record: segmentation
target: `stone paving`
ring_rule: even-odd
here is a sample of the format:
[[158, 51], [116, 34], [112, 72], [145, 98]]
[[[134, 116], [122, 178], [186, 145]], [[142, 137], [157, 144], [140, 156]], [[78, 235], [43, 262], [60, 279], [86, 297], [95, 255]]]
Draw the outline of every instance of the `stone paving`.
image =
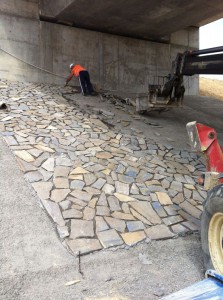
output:
[[171, 146], [152, 143], [141, 134], [135, 135], [127, 135], [115, 129], [111, 130], [100, 120], [99, 116], [83, 112], [63, 99], [59, 87], [38, 84], [11, 82], [4, 80], [0, 80], [0, 99], [8, 104], [9, 111], [0, 110], [0, 133], [17, 159], [18, 164], [24, 173], [25, 178], [29, 181], [41, 201], [42, 205], [55, 223], [59, 236], [63, 243], [67, 247], [75, 254], [79, 253], [84, 254], [104, 248], [117, 246], [128, 247], [145, 240], [170, 238], [198, 230], [200, 223], [199, 219], [202, 211], [202, 203], [207, 194], [195, 182], [195, 178], [204, 168], [202, 161], [196, 154], [188, 151], [175, 150]]

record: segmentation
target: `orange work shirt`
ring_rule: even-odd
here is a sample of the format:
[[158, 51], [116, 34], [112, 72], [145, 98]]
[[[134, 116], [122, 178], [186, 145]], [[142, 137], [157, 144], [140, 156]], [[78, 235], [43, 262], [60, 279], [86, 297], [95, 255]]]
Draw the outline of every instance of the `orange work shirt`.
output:
[[71, 71], [74, 76], [77, 77], [79, 76], [80, 71], [82, 71], [87, 70], [80, 65], [75, 65]]

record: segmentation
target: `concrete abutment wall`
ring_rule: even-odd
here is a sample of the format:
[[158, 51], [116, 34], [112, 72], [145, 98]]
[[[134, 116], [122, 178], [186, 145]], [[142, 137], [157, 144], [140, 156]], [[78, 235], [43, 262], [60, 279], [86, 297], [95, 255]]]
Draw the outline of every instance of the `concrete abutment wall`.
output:
[[[198, 49], [198, 28], [192, 28], [171, 34], [170, 44], [164, 44], [113, 35], [45, 22], [39, 20], [39, 9], [37, 0], [29, 1], [25, 0], [21, 1], [11, 0], [2, 0], [3, 4], [0, 5], [0, 37], [1, 49], [10, 53], [22, 60], [28, 63], [39, 67], [61, 76], [61, 77], [44, 72], [17, 59], [0, 50], [0, 77], [8, 79], [22, 81], [41, 82], [53, 84], [64, 84], [65, 79], [69, 74], [69, 64], [73, 62], [82, 64], [89, 70], [93, 83], [99, 83], [104, 89], [125, 91], [132, 92], [146, 92], [149, 83], [153, 83], [155, 76], [165, 76], [170, 72], [171, 64], [177, 53], [190, 49]], [[186, 94], [197, 94], [198, 88], [198, 78], [194, 76], [191, 78], [185, 78]], [[78, 82], [73, 80], [73, 84], [78, 84]]]

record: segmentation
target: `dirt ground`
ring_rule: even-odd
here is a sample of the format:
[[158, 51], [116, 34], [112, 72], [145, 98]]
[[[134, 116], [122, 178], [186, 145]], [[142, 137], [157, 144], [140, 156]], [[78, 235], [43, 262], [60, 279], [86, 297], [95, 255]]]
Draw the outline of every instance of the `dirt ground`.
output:
[[223, 82], [222, 80], [218, 80], [206, 78], [204, 77], [200, 77], [199, 84], [200, 95], [202, 96], [206, 96], [215, 98], [223, 100]]
[[[195, 234], [175, 239], [140, 244], [130, 249], [115, 249], [105, 250], [82, 257], [80, 261], [76, 258], [70, 256], [60, 244], [55, 232], [53, 225], [39, 206], [35, 197], [32, 193], [7, 146], [1, 141], [0, 160], [1, 168], [0, 175], [1, 219], [0, 234], [2, 241], [0, 248], [0, 300], [7, 300], [15, 299], [24, 300], [46, 300], [50, 299], [61, 300], [65, 299], [102, 300], [122, 300], [143, 299], [155, 300], [188, 286], [204, 277], [204, 269], [201, 252], [199, 234]], [[114, 114], [111, 118], [104, 117], [112, 128], [128, 133], [144, 134], [149, 138], [163, 144], [169, 144], [178, 149], [190, 149], [186, 129], [186, 123], [196, 120], [214, 127], [218, 132], [220, 141], [223, 142], [222, 120], [223, 102], [215, 99], [204, 97], [185, 97], [185, 104], [183, 108], [170, 110], [162, 113], [152, 112], [146, 115], [138, 115], [132, 106], [117, 107], [97, 97], [86, 97], [84, 101], [75, 99], [74, 95], [65, 95], [70, 104], [93, 113], [103, 109]], [[68, 286], [64, 283], [79, 279], [78, 283]], [[67, 93], [66, 88], [61, 91]]]

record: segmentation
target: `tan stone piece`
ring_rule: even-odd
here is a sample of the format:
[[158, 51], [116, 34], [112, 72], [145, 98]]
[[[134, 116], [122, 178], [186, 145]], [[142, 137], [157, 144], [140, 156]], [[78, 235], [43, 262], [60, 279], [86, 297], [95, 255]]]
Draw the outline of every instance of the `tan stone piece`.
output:
[[65, 199], [70, 192], [70, 189], [54, 189], [51, 194], [51, 200], [58, 203], [59, 202], [65, 200]]
[[16, 151], [14, 152], [16, 156], [27, 162], [33, 162], [35, 160], [34, 157], [25, 150], [20, 150], [22, 151]]
[[114, 196], [120, 200], [122, 202], [129, 202], [136, 201], [136, 199], [127, 195], [122, 194], [118, 193], [114, 193]]
[[157, 197], [160, 203], [160, 204], [165, 205], [169, 205], [173, 204], [170, 198], [167, 193], [161, 192], [156, 192]]
[[136, 232], [129, 232], [121, 234], [122, 237], [124, 241], [127, 245], [131, 246], [145, 239], [146, 237], [146, 235], [144, 231], [138, 231]]
[[38, 145], [35, 145], [35, 149], [36, 148], [45, 152], [48, 152], [52, 153], [56, 152], [52, 149], [46, 146], [40, 144], [36, 144]]
[[111, 153], [107, 152], [98, 152], [97, 154], [96, 152], [96, 157], [100, 159], [109, 159], [113, 157], [113, 155]]
[[50, 192], [53, 186], [54, 185], [50, 182], [34, 182], [36, 183], [32, 183], [32, 185], [35, 190], [37, 194], [41, 200], [48, 199], [50, 198]]
[[135, 219], [131, 214], [127, 214], [116, 211], [117, 212], [113, 212], [111, 215], [113, 218], [125, 220], [135, 220]]
[[184, 187], [191, 190], [195, 190], [195, 189], [194, 185], [190, 184], [184, 184]]
[[86, 174], [90, 172], [81, 167], [77, 167], [71, 171], [69, 176], [71, 175], [75, 175]]

